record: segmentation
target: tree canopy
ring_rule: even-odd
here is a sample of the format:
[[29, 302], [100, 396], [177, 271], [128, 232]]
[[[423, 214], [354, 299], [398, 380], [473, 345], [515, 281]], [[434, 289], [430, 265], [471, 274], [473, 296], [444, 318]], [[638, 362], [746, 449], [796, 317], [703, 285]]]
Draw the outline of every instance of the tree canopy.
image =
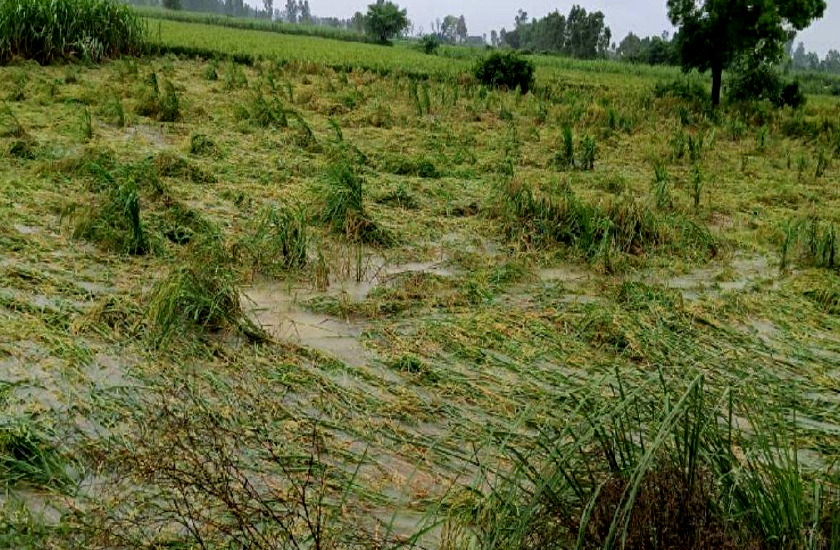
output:
[[712, 72], [712, 100], [715, 105], [719, 104], [723, 70], [740, 56], [746, 54], [773, 61], [781, 59], [786, 44], [794, 32], [806, 28], [814, 18], [821, 18], [826, 8], [825, 0], [667, 0], [668, 15], [671, 21], [679, 30], [676, 40], [683, 68]]
[[610, 47], [611, 31], [605, 23], [605, 15], [601, 11], [589, 12], [575, 4], [566, 17], [555, 10], [542, 18], [528, 21], [528, 14], [520, 9], [515, 18], [515, 29], [511, 31], [501, 30], [499, 34], [499, 42], [516, 49], [526, 49], [534, 51], [548, 51], [586, 59], [605, 57]]
[[408, 27], [409, 23], [407, 15], [407, 10], [401, 9], [397, 5], [390, 1], [378, 0], [377, 2], [368, 6], [368, 11], [365, 17], [365, 28], [367, 32], [373, 36], [381, 43], [387, 43], [388, 40], [398, 35]]

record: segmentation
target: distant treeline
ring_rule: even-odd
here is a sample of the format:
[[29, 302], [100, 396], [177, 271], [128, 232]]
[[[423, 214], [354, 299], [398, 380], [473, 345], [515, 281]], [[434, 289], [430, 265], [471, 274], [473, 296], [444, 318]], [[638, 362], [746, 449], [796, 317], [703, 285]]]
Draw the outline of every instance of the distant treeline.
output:
[[606, 26], [604, 13], [600, 11], [588, 13], [585, 8], [574, 5], [567, 16], [555, 11], [540, 19], [535, 18], [529, 21], [527, 12], [520, 10], [515, 18], [515, 28], [509, 31], [503, 28], [499, 32], [493, 31], [491, 35], [491, 45], [496, 46], [506, 46], [515, 49], [554, 53], [584, 59], [591, 59], [608, 56], [611, 46], [612, 31]]

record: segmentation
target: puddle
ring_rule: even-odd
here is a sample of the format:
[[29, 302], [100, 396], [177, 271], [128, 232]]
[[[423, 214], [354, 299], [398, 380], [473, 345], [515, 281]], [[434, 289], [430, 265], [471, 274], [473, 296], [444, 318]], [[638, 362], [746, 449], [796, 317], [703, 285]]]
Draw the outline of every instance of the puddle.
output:
[[163, 130], [150, 125], [140, 124], [125, 128], [124, 132], [125, 140], [130, 141], [138, 140], [149, 144], [157, 148], [163, 148], [167, 147], [166, 137]]
[[366, 323], [312, 312], [304, 308], [301, 304], [311, 299], [324, 296], [345, 296], [354, 301], [363, 301], [374, 288], [389, 284], [402, 275], [416, 273], [426, 273], [446, 277], [454, 276], [456, 271], [447, 267], [444, 262], [415, 262], [389, 265], [382, 257], [368, 257], [356, 274], [361, 276], [359, 281], [346, 278], [349, 265], [332, 272], [338, 275], [330, 284], [326, 292], [320, 293], [307, 288], [292, 287], [274, 280], [260, 280], [242, 293], [242, 309], [275, 338], [292, 342], [324, 352], [351, 366], [363, 366], [370, 363], [374, 355], [360, 344], [360, 338], [366, 327]]
[[566, 266], [561, 266], [559, 267], [538, 269], [536, 273], [539, 279], [544, 282], [565, 282], [584, 281], [588, 279], [589, 275], [582, 271]]
[[40, 229], [37, 227], [21, 224], [14, 224], [14, 229], [19, 233], [23, 235], [34, 235], [40, 233]]
[[294, 342], [326, 353], [352, 366], [364, 366], [371, 355], [361, 344], [359, 339], [365, 327], [363, 324], [307, 311], [299, 303], [316, 295], [312, 291], [284, 288], [283, 284], [275, 281], [263, 281], [243, 291], [242, 306], [246, 313], [276, 339]]
[[[775, 274], [774, 268], [769, 265], [769, 260], [763, 256], [741, 256], [733, 259], [729, 266], [721, 265], [710, 267], [703, 267], [682, 275], [671, 277], [664, 282], [667, 287], [681, 291], [685, 299], [693, 300], [699, 298], [702, 293], [717, 295], [723, 292], [739, 292], [744, 290], [750, 285], [771, 277]], [[732, 273], [732, 277], [726, 276]]]

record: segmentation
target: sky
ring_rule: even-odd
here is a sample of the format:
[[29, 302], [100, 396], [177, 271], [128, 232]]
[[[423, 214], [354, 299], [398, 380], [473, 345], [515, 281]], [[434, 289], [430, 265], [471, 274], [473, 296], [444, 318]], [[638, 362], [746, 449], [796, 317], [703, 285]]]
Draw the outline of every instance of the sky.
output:
[[[430, 30], [431, 22], [436, 18], [442, 19], [446, 14], [464, 15], [471, 35], [489, 34], [492, 29], [512, 28], [514, 16], [520, 7], [532, 17], [540, 17], [556, 9], [567, 14], [572, 4], [577, 3], [589, 10], [602, 10], [606, 15], [607, 22], [613, 33], [613, 40], [618, 42], [630, 31], [643, 36], [658, 34], [665, 30], [673, 30], [668, 20], [664, 0], [579, 0], [575, 1], [519, 0], [512, 2], [505, 0], [394, 0], [401, 6], [407, 8], [409, 17], [415, 26], [416, 33], [421, 26], [426, 33]], [[840, 49], [840, 0], [827, 0], [828, 8], [824, 18], [799, 35], [808, 50], [817, 51], [822, 58], [829, 49]], [[313, 15], [349, 18], [357, 11], [365, 11], [367, 4], [374, 0], [309, 0]], [[248, 0], [252, 5], [261, 4], [260, 0]], [[275, 5], [284, 4], [284, 0], [275, 0]]]

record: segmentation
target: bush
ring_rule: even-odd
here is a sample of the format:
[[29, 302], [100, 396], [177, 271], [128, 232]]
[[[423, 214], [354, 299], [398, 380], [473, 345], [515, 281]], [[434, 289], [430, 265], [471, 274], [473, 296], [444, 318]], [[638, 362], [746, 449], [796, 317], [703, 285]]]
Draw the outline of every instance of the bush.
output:
[[484, 85], [514, 89], [518, 87], [523, 93], [528, 93], [534, 82], [534, 66], [532, 62], [524, 59], [514, 52], [501, 53], [495, 52], [486, 58], [479, 61], [474, 69], [475, 78]]
[[437, 36], [433, 35], [425, 35], [421, 40], [420, 45], [423, 52], [429, 55], [434, 54], [440, 46], [440, 41]]
[[33, 59], [41, 63], [49, 63], [57, 59], [83, 57], [96, 61], [124, 54], [136, 54], [140, 52], [145, 40], [145, 27], [133, 10], [127, 6], [108, 0], [0, 0], [0, 62], [5, 62], [14, 57]]
[[737, 63], [732, 72], [732, 77], [729, 83], [728, 97], [730, 101], [742, 101], [767, 100], [779, 107], [783, 106], [800, 107], [805, 104], [805, 97], [798, 81], [785, 82], [775, 66], [767, 62], [759, 60], [747, 59]]

